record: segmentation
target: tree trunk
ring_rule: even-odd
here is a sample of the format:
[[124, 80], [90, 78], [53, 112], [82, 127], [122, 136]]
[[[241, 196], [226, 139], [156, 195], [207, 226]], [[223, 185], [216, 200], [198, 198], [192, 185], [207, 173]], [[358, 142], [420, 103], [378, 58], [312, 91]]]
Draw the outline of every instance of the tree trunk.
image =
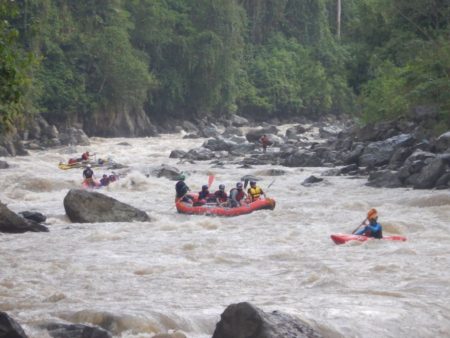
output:
[[336, 31], [337, 29], [337, 38], [340, 39], [341, 33], [341, 0], [337, 0], [337, 13], [336, 17], [337, 25]]

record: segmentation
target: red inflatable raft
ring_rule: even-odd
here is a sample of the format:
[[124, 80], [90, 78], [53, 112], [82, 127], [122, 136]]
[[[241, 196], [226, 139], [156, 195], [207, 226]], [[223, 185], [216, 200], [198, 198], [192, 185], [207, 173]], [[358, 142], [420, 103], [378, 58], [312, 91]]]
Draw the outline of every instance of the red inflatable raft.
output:
[[218, 216], [237, 216], [250, 213], [256, 210], [268, 209], [273, 210], [275, 207], [275, 200], [270, 198], [266, 198], [264, 199], [260, 199], [251, 203], [238, 207], [234, 208], [222, 207], [215, 205], [209, 206], [211, 205], [193, 206], [190, 204], [180, 201], [176, 203], [176, 208], [179, 213], [199, 215]]
[[[337, 244], [344, 244], [350, 241], [358, 241], [363, 242], [369, 240], [373, 240], [377, 238], [375, 238], [361, 235], [347, 234], [333, 234], [329, 237]], [[406, 237], [400, 236], [382, 236], [384, 237], [380, 239], [382, 240], [397, 241], [406, 241], [407, 239]]]

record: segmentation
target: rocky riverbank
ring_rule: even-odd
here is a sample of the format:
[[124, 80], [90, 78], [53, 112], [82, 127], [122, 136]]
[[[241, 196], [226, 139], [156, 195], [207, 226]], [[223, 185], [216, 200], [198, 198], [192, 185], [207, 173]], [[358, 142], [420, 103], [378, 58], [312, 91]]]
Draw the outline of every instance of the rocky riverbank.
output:
[[[184, 121], [178, 125], [174, 122], [161, 125], [155, 133], [178, 132], [182, 131], [186, 133], [185, 138], [209, 138], [202, 146], [194, 149], [173, 149], [170, 158], [179, 158], [181, 162], [188, 161], [210, 161], [213, 166], [223, 166], [226, 162], [248, 166], [271, 164], [292, 167], [330, 167], [324, 175], [355, 175], [368, 177], [368, 185], [375, 187], [411, 187], [419, 189], [450, 189], [450, 130], [436, 137], [430, 136], [426, 127], [430, 117], [418, 114], [414, 120], [399, 119], [392, 121], [358, 127], [350, 119], [324, 118], [319, 121], [298, 121], [287, 128], [281, 128], [275, 120], [271, 124], [262, 122], [258, 127], [252, 127], [255, 123], [236, 115], [228, 119], [213, 122], [203, 119], [196, 121]], [[0, 136], [0, 156], [16, 156], [27, 155], [28, 151], [63, 145], [90, 145], [89, 138], [82, 129], [73, 127], [59, 129], [38, 115], [25, 131]], [[268, 152], [262, 152], [258, 140], [264, 133], [272, 141]], [[8, 164], [2, 160], [0, 168], [7, 168]]]

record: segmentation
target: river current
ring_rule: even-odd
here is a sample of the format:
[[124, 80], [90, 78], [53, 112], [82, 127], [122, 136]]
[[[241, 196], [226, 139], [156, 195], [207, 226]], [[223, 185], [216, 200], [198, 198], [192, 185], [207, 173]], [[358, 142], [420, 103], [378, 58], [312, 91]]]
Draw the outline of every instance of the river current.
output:
[[[237, 164], [225, 163], [224, 168], [215, 168], [207, 161], [193, 164], [168, 158], [172, 149], [187, 150], [202, 144], [204, 139], [183, 139], [181, 133], [152, 138], [112, 139], [93, 138], [90, 147], [69, 147], [33, 152], [27, 157], [4, 158], [12, 167], [0, 171], [0, 200], [15, 212], [30, 210], [45, 213], [50, 233], [0, 234], [0, 311], [6, 311], [21, 324], [31, 338], [48, 338], [49, 334], [38, 325], [48, 322], [77, 322], [104, 326], [117, 337], [142, 338], [177, 330], [192, 338], [210, 338], [222, 312], [229, 304], [248, 301], [266, 311], [277, 310], [295, 315], [308, 322], [327, 337], [448, 337], [450, 333], [450, 190], [377, 189], [365, 186], [366, 178], [324, 177], [325, 181], [306, 188], [300, 183], [311, 174], [318, 176], [327, 168], [292, 168], [265, 166], [243, 169]], [[81, 188], [82, 169], [58, 170], [57, 163], [79, 155], [86, 150], [94, 152], [100, 157], [112, 156], [117, 162], [130, 166], [127, 176], [99, 191], [147, 212], [152, 218], [152, 222], [72, 224], [65, 215], [63, 200], [70, 188]], [[189, 174], [186, 181], [193, 191], [199, 191], [202, 184], [206, 184], [210, 173], [215, 175], [212, 191], [222, 182], [229, 189], [244, 175], [255, 175], [261, 178], [258, 184], [264, 189], [273, 182], [266, 194], [277, 201], [276, 208], [233, 218], [179, 215], [174, 206], [174, 181], [146, 175], [161, 164], [173, 165]], [[409, 239], [405, 242], [372, 241], [337, 246], [330, 239], [331, 233], [350, 233], [365, 217], [367, 210], [376, 207], [385, 234], [401, 234]], [[285, 169], [286, 175], [275, 177], [264, 175], [268, 168]], [[93, 168], [97, 177], [110, 172], [100, 168]]]

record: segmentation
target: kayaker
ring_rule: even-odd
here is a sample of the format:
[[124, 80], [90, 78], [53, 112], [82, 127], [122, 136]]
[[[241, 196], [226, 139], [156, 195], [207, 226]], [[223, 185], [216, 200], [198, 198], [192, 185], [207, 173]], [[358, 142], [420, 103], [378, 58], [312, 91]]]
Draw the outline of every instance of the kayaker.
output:
[[84, 152], [81, 156], [81, 160], [83, 161], [85, 161], [89, 160], [89, 157], [90, 155], [88, 151]]
[[95, 183], [93, 179], [94, 172], [93, 171], [90, 164], [88, 164], [84, 170], [83, 173], [83, 177], [85, 178], [85, 182], [89, 185], [87, 186], [95, 186]]
[[[381, 224], [378, 223], [378, 215], [377, 210], [373, 208], [373, 209], [369, 210], [366, 220], [360, 226], [364, 225], [366, 226], [362, 229], [355, 232], [354, 233], [354, 234], [359, 235], [363, 235], [368, 237], [372, 237], [380, 239], [383, 237], [382, 232], [382, 228]], [[369, 220], [369, 224], [365, 223]]]
[[266, 197], [265, 194], [261, 188], [256, 185], [256, 181], [250, 181], [250, 187], [247, 191], [251, 202], [255, 201], [259, 199], [261, 195], [265, 195], [263, 196]]
[[192, 197], [187, 195], [187, 194], [190, 190], [190, 188], [186, 185], [185, 181], [185, 177], [186, 178], [184, 174], [180, 174], [179, 178], [178, 176], [178, 181], [175, 186], [176, 192], [176, 200], [180, 200], [184, 202], [192, 203]]
[[92, 171], [91, 166], [89, 163], [84, 170], [83, 173], [83, 177], [86, 179], [92, 179], [92, 177], [94, 174], [93, 169]]
[[115, 172], [111, 172], [113, 173], [109, 176], [109, 182], [114, 182], [118, 179], [118, 175], [115, 174]]
[[104, 186], [108, 186], [110, 182], [110, 181], [109, 177], [105, 174], [103, 174], [102, 179], [100, 181], [101, 185]]
[[235, 207], [242, 206], [242, 202], [240, 202], [246, 198], [246, 194], [243, 190], [243, 186], [241, 182], [238, 182], [235, 188], [231, 189], [230, 193], [229, 206], [233, 208]]
[[202, 189], [198, 194], [198, 204], [202, 205], [207, 203], [210, 198], [211, 198], [211, 194], [210, 194], [208, 185], [204, 185], [203, 184]]
[[217, 204], [217, 205], [222, 206], [226, 205], [228, 198], [227, 194], [225, 191], [225, 185], [220, 183], [219, 188], [214, 194], [215, 200]]

